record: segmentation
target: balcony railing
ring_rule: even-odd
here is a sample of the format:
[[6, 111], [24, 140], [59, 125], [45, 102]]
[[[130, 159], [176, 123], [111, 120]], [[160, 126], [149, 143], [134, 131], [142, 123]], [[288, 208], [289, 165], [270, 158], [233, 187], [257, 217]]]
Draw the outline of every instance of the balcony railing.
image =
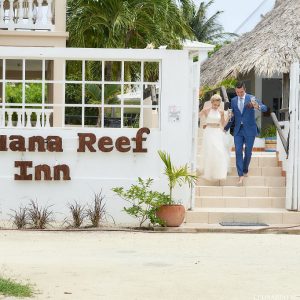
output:
[[54, 28], [54, 0], [0, 0], [0, 29], [13, 30], [47, 30], [52, 31]]
[[30, 128], [34, 127], [39, 128], [47, 128], [51, 127], [50, 122], [50, 118], [53, 111], [52, 109], [44, 109], [46, 110], [38, 109], [25, 109], [25, 110], [18, 108], [9, 108], [5, 109], [0, 109], [0, 127], [12, 128], [15, 127], [21, 128], [22, 127]]

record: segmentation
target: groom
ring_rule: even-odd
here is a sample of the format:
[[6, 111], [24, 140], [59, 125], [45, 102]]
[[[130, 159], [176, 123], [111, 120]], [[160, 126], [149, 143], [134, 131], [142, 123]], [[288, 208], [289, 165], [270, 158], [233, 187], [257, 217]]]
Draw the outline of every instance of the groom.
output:
[[[236, 158], [236, 165], [239, 178], [238, 185], [242, 185], [244, 177], [248, 177], [248, 170], [251, 158], [253, 145], [254, 143], [255, 137], [258, 133], [255, 117], [255, 109], [263, 112], [267, 112], [267, 107], [260, 101], [256, 99], [256, 101], [251, 101], [252, 95], [246, 93], [245, 84], [242, 82], [238, 82], [235, 87], [235, 91], [237, 96], [231, 100], [231, 107], [233, 114], [233, 116], [230, 121], [224, 129], [227, 131], [234, 123], [234, 139]], [[245, 153], [243, 158], [243, 148], [245, 144]]]

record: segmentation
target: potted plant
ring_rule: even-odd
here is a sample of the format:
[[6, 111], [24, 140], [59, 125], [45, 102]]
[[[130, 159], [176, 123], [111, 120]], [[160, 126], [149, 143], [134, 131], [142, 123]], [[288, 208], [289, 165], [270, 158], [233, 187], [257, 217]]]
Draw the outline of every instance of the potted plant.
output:
[[150, 189], [154, 179], [149, 178], [147, 179], [143, 179], [139, 177], [137, 184], [132, 184], [129, 189], [124, 189], [124, 187], [116, 187], [112, 189], [119, 197], [126, 201], [129, 205], [123, 208], [126, 213], [132, 217], [138, 219], [140, 229], [146, 222], [153, 226], [156, 225], [163, 225], [162, 221], [156, 216], [156, 210], [162, 205], [170, 202], [169, 195], [155, 191], [153, 191]]
[[195, 182], [197, 180], [197, 176], [189, 171], [187, 164], [183, 166], [175, 167], [172, 163], [169, 154], [164, 151], [158, 151], [158, 153], [163, 162], [165, 166], [165, 174], [168, 178], [169, 194], [169, 203], [162, 205], [157, 209], [156, 214], [163, 222], [165, 226], [172, 227], [178, 227], [183, 223], [185, 215], [185, 207], [182, 205], [175, 202], [173, 198], [173, 190], [177, 184], [181, 186], [186, 183], [191, 187]]
[[277, 130], [275, 125], [269, 125], [269, 126], [265, 128], [262, 132], [261, 137], [265, 138], [265, 151], [268, 152], [276, 152], [277, 144]]

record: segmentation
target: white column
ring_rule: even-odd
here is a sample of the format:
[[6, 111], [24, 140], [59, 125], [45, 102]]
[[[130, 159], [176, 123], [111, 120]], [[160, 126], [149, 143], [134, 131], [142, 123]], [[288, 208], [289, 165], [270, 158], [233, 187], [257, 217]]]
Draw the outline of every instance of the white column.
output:
[[8, 116], [8, 120], [7, 127], [12, 127], [12, 117], [13, 111], [7, 111]]
[[28, 25], [33, 25], [33, 0], [27, 0], [28, 4]]
[[286, 199], [286, 208], [289, 210], [300, 211], [300, 166], [299, 159], [300, 151], [299, 122], [300, 124], [299, 117], [300, 113], [299, 112], [300, 86], [299, 80], [300, 70], [299, 62], [297, 62], [292, 64], [291, 68], [290, 77], [290, 98], [289, 102], [290, 124], [289, 150], [288, 157], [287, 176]]
[[41, 25], [43, 20], [43, 13], [42, 6], [43, 0], [36, 0], [38, 1], [37, 16], [36, 24], [39, 25]]
[[26, 128], [28, 128], [32, 127], [31, 120], [32, 111], [30, 110], [26, 110], [25, 114], [26, 112]]
[[4, 0], [0, 0], [0, 26], [2, 27], [4, 24]]
[[50, 119], [51, 111], [45, 111], [45, 115], [46, 119], [45, 127], [48, 128], [50, 127]]
[[53, 16], [52, 9], [52, 1], [54, 0], [48, 0], [48, 4], [47, 19], [47, 27], [51, 28], [52, 26], [52, 20]]
[[23, 4], [24, 0], [19, 0], [18, 3], [19, 1], [18, 5], [19, 3], [18, 14], [18, 24], [23, 24], [24, 13], [24, 9]]
[[9, 10], [9, 28], [12, 29], [14, 28], [14, 15], [13, 4], [14, 0], [9, 0], [9, 7], [10, 5]]
[[41, 112], [39, 111], [35, 111], [36, 115], [36, 126], [34, 127], [40, 128], [41, 126]]
[[18, 117], [17, 123], [17, 127], [23, 127], [22, 124], [22, 112], [21, 111], [17, 111], [17, 119]]
[[3, 127], [4, 127], [3, 120], [4, 120], [3, 113], [4, 115], [4, 110], [0, 109], [0, 128]]

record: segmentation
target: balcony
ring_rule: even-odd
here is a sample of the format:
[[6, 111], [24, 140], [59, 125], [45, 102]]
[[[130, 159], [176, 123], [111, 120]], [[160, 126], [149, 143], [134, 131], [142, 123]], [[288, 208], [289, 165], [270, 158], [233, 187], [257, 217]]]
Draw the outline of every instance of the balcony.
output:
[[15, 127], [30, 128], [34, 127], [39, 128], [50, 128], [50, 117], [54, 110], [48, 109], [28, 109], [24, 110], [19, 108], [10, 108], [8, 109], [0, 109], [0, 127], [12, 128]]
[[54, 31], [55, 27], [54, 14], [54, 0], [0, 0], [0, 29], [9, 31], [24, 30], [32, 31], [33, 30]]

